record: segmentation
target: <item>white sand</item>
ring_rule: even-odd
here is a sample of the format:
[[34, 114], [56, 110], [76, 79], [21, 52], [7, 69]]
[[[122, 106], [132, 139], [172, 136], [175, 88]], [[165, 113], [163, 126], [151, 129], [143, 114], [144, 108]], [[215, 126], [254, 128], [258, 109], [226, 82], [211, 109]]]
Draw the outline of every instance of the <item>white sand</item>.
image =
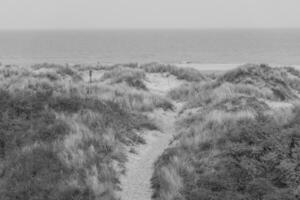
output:
[[152, 192], [151, 185], [150, 181], [153, 173], [153, 167], [154, 163], [167, 147], [175, 131], [173, 125], [175, 120], [176, 112], [156, 112], [155, 115], [158, 121], [162, 121], [161, 122], [162, 133], [157, 131], [147, 131], [144, 135], [147, 144], [143, 145], [139, 145], [136, 149], [137, 154], [130, 154], [129, 159], [126, 165], [126, 175], [121, 178], [121, 186], [122, 190], [119, 194], [122, 200], [151, 200]]

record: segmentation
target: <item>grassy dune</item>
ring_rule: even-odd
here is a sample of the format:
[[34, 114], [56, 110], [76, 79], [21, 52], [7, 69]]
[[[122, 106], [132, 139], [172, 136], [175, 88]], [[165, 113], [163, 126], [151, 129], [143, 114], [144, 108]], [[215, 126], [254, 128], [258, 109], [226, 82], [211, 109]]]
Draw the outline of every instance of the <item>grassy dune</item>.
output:
[[181, 199], [192, 200], [204, 199], [211, 200], [238, 200], [247, 199], [282, 200], [286, 199], [295, 200], [300, 198], [300, 133], [299, 72], [292, 68], [272, 68], [266, 65], [246, 65], [220, 75], [215, 80], [198, 83], [187, 84], [170, 91], [168, 95], [173, 99], [185, 103], [180, 119], [177, 123], [178, 136], [174, 139], [172, 147], [166, 150], [155, 163], [155, 171], [152, 178], [152, 186], [154, 190], [153, 198], [161, 200]]
[[[139, 143], [143, 143], [144, 139], [137, 133], [139, 129], [155, 129], [159, 128], [148, 117], [133, 106], [125, 106], [121, 102], [130, 102], [130, 94], [125, 94], [117, 100], [113, 98], [103, 98], [91, 90], [90, 85], [82, 79], [86, 71], [79, 71], [71, 67], [48, 64], [35, 65], [30, 69], [14, 66], [2, 67], [0, 74], [1, 89], [0, 94], [0, 108], [1, 112], [0, 125], [0, 195], [2, 200], [31, 199], [51, 199], [55, 200], [72, 199], [117, 199], [115, 192], [118, 188], [119, 178], [124, 171], [124, 164], [127, 158], [125, 148]], [[107, 84], [108, 89], [112, 94], [117, 89]], [[129, 93], [134, 93], [135, 89], [127, 86]], [[94, 84], [93, 88], [104, 86]], [[149, 94], [149, 98], [155, 98]], [[150, 109], [154, 108], [152, 103]]]
[[[160, 130], [152, 117], [155, 110], [169, 111], [175, 108], [172, 102], [177, 101], [183, 104], [176, 126], [176, 134], [171, 145], [159, 158], [155, 164], [155, 170], [152, 178], [153, 198], [161, 200], [236, 199], [292, 200], [300, 198], [300, 166], [300, 104], [299, 100], [300, 88], [300, 72], [291, 67], [273, 68], [266, 65], [246, 65], [216, 76], [204, 76], [196, 70], [155, 63], [140, 65], [133, 63], [110, 66], [67, 66], [43, 63], [27, 68], [16, 66], [0, 66], [0, 200], [34, 199], [65, 200], [69, 199], [110, 200], [117, 200], [116, 192], [121, 189], [119, 181], [126, 171], [127, 154], [135, 145], [147, 142], [140, 133], [144, 130]], [[152, 92], [148, 73], [156, 73], [158, 78], [170, 77], [181, 80], [184, 84], [177, 88], [172, 89], [164, 96], [159, 93]], [[93, 80], [89, 80], [89, 70], [93, 70]]]
[[[30, 69], [18, 66], [1, 66], [0, 74], [0, 191], [1, 200], [33, 199], [65, 200], [69, 199], [110, 200], [118, 199], [115, 192], [120, 190], [119, 179], [126, 171], [125, 166], [128, 150], [140, 143], [145, 143], [144, 139], [140, 134], [141, 129], [159, 129], [154, 120], [149, 118], [148, 114], [156, 109], [173, 110], [174, 106], [168, 98], [149, 92], [146, 86], [146, 71], [136, 64], [129, 64], [110, 66], [84, 66], [80, 65], [68, 66], [46, 63], [33, 65]], [[88, 79], [89, 70], [93, 70], [93, 77], [92, 82]]]

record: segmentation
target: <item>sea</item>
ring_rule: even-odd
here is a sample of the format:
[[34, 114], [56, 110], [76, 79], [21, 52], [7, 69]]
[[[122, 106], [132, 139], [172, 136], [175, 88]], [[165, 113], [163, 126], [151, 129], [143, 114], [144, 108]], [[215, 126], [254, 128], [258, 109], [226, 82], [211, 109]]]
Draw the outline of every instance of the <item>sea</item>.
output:
[[154, 62], [171, 63], [204, 64], [229, 64], [252, 63], [265, 63], [281, 65], [300, 65], [300, 29], [205, 29], [201, 30], [4, 30], [0, 31], [0, 62], [3, 64], [29, 64], [47, 62], [54, 63], [91, 64], [100, 63], [104, 64], [119, 63], [130, 63], [135, 62], [139, 63]]

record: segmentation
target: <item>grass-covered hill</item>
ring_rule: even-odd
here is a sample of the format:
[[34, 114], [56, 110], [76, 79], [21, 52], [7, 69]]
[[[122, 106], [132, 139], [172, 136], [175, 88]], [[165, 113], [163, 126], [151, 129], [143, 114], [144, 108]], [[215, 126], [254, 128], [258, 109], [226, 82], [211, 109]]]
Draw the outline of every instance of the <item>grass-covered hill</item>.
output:
[[[145, 98], [154, 99], [158, 97], [147, 96], [136, 91], [129, 86], [122, 86], [128, 88], [126, 94], [118, 94], [119, 88], [95, 82], [90, 84], [84, 80], [87, 72], [77, 70], [73, 68], [59, 65], [41, 64], [43, 65], [35, 65], [31, 68], [25, 68], [14, 66], [2, 66], [0, 70], [0, 83], [1, 87], [0, 94], [0, 200], [32, 200], [39, 199], [48, 200], [117, 199], [114, 192], [118, 189], [119, 177], [124, 171], [124, 164], [126, 160], [126, 154], [125, 147], [144, 142], [143, 138], [138, 133], [139, 129], [155, 129], [159, 128], [142, 111], [138, 102], [133, 104], [134, 95], [141, 101]], [[154, 109], [154, 105], [150, 100], [147, 109]], [[106, 96], [101, 96], [96, 92], [106, 91]]]
[[263, 64], [259, 66], [255, 65], [247, 65], [234, 70], [230, 71], [219, 77], [219, 83], [227, 82], [235, 84], [248, 84], [253, 85], [262, 90], [265, 89], [269, 90], [273, 93], [274, 97], [280, 100], [284, 100], [291, 99], [296, 97], [295, 92], [300, 92], [300, 84], [299, 79], [300, 77], [296, 70], [292, 68], [273, 68], [267, 65]]
[[[127, 154], [137, 145], [146, 142], [142, 134], [150, 130], [161, 130], [154, 116], [154, 111], [173, 112], [178, 105], [183, 105], [176, 124], [177, 132], [171, 145], [157, 160], [152, 180], [154, 192], [153, 198], [161, 200], [194, 200], [198, 199], [219, 200], [223, 199], [258, 200], [272, 200], [299, 199], [300, 191], [300, 105], [299, 101], [300, 85], [300, 72], [291, 67], [275, 68], [265, 65], [246, 65], [216, 76], [205, 76], [197, 70], [156, 63], [139, 65], [134, 63], [109, 66], [58, 65], [45, 63], [34, 65], [28, 68], [16, 66], [0, 66], [0, 200], [35, 200], [39, 199], [52, 200], [118, 200], [117, 192], [121, 189], [120, 178], [126, 171]], [[171, 80], [183, 85], [169, 91], [167, 95], [161, 94], [167, 87], [155, 85], [164, 89], [157, 91], [152, 88], [157, 77], [164, 84]], [[89, 70], [93, 70], [93, 78], [89, 79]]]
[[155, 164], [155, 170], [152, 180], [154, 192], [153, 198], [160, 200], [270, 200], [296, 200], [300, 198], [300, 136], [299, 71], [289, 67], [285, 68], [273, 68], [266, 65], [245, 65], [220, 75], [214, 80], [198, 83], [191, 83], [183, 85], [169, 92], [169, 96], [175, 100], [184, 102], [184, 106], [177, 124], [177, 134], [170, 148], [165, 151]]
[[[120, 176], [124, 175], [128, 151], [137, 144], [146, 142], [140, 133], [144, 130], [159, 129], [154, 119], [147, 114], [156, 109], [173, 110], [174, 106], [168, 98], [148, 91], [146, 71], [143, 66], [132, 64], [109, 66], [84, 66], [80, 65], [70, 66], [44, 63], [34, 65], [28, 68], [10, 65], [0, 67], [0, 200], [7, 200], [106, 200], [120, 199], [115, 193], [121, 189], [119, 184]], [[195, 81], [194, 71], [168, 68], [163, 73], [168, 73], [180, 79], [187, 79], [187, 81]], [[92, 81], [89, 77], [89, 70], [93, 71]], [[151, 65], [159, 69], [165, 65]]]

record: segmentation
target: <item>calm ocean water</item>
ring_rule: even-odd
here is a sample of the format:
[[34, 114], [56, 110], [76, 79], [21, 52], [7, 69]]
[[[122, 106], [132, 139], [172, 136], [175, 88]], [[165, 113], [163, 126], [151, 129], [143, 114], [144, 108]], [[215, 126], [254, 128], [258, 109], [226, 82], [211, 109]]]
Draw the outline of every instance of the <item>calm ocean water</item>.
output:
[[17, 64], [22, 63], [50, 62], [63, 63], [95, 63], [98, 61], [102, 63], [143, 62], [157, 61], [161, 62], [170, 63], [190, 62], [195, 63], [243, 63], [247, 62], [264, 63], [289, 64], [300, 64], [300, 30], [196, 30], [192, 31], [168, 30], [132, 30], [128, 31], [0, 31], [0, 62], [5, 63], [13, 63]]

